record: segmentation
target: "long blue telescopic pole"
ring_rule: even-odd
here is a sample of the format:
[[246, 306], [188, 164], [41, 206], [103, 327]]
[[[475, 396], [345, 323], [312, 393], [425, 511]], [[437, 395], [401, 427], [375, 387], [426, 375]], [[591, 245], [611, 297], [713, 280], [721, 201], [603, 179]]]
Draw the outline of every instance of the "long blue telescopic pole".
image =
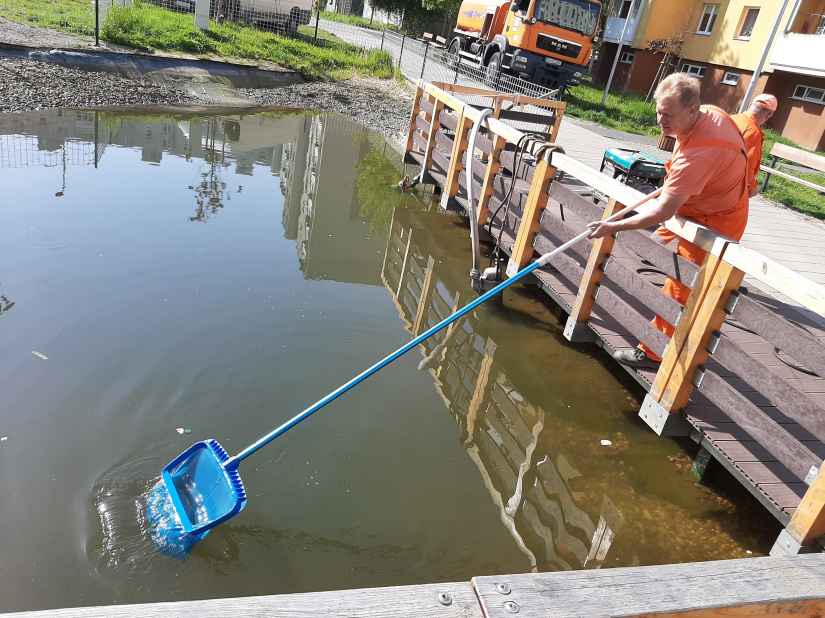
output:
[[[538, 260], [445, 319], [335, 390], [305, 410], [277, 428], [224, 463], [224, 468], [235, 469], [240, 462], [276, 438], [364, 380], [388, 364], [448, 325], [460, 318], [503, 290], [549, 262], [554, 257], [590, 235], [592, 230], [588, 229], [552, 251], [541, 256]], [[644, 203], [660, 194], [662, 187], [635, 204], [613, 214], [607, 221], [612, 221], [622, 217]]]

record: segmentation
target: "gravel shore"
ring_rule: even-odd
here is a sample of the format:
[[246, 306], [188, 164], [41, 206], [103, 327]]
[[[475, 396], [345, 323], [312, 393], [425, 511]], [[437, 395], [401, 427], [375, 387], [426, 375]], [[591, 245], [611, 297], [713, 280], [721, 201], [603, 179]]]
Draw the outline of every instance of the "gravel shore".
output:
[[[50, 62], [0, 56], [0, 114], [67, 107], [72, 108], [123, 105], [208, 104], [204, 99], [189, 93], [184, 84], [162, 83], [146, 78], [129, 78], [102, 72], [93, 72], [70, 68]], [[239, 88], [232, 93], [234, 97], [247, 100], [250, 105], [275, 105], [337, 112], [381, 133], [396, 143], [407, 131], [413, 98], [413, 91], [401, 83], [373, 78], [354, 78], [343, 82], [307, 82], [273, 88]], [[56, 48], [80, 51], [94, 50], [91, 40], [6, 21], [0, 23], [0, 43], [48, 49]], [[102, 50], [114, 52], [124, 51], [103, 45]]]

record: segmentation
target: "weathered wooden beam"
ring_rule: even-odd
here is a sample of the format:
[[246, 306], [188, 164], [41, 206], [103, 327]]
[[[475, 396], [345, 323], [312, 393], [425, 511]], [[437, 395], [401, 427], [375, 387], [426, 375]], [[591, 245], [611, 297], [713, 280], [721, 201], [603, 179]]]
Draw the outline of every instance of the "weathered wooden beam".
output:
[[771, 557], [640, 567], [476, 577], [472, 581], [487, 618], [510, 618], [515, 615], [530, 618], [654, 617], [707, 618], [729, 616], [815, 616], [825, 610], [825, 556], [818, 555]]
[[[602, 281], [604, 274], [604, 261], [612, 252], [615, 241], [615, 235], [609, 235], [604, 237], [594, 240], [582, 280], [578, 288], [577, 295], [563, 333], [566, 339], [570, 341], [591, 341], [594, 337], [594, 333], [587, 325], [594, 303], [594, 292], [596, 288]], [[621, 210], [625, 207], [611, 199], [603, 212], [602, 220], [610, 218], [616, 210]]]
[[825, 317], [825, 288], [800, 274], [764, 256], [753, 250], [738, 244], [731, 244], [726, 251], [725, 259], [728, 263], [785, 295], [792, 300], [801, 304], [821, 316]]

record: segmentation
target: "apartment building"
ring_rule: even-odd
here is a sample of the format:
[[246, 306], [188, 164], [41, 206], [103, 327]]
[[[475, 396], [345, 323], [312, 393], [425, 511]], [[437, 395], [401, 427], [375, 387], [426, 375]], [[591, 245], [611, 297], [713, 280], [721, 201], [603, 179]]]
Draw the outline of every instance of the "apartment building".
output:
[[[779, 100], [779, 109], [766, 126], [806, 148], [825, 151], [825, 0], [614, 0], [609, 7], [602, 47], [594, 76], [596, 83], [606, 83], [618, 51], [619, 55], [611, 87], [625, 91], [649, 93], [663, 76], [675, 71], [684, 71], [700, 79], [702, 101], [717, 105], [730, 112], [737, 113], [767, 45], [768, 53], [754, 91], [754, 96], [763, 92], [774, 94]], [[776, 34], [771, 38], [772, 29], [778, 23]]]

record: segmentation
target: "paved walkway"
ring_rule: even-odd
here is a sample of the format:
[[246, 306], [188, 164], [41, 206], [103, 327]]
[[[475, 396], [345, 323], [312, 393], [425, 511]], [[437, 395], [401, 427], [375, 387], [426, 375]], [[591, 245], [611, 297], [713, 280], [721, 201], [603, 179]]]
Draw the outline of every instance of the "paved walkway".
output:
[[[802, 215], [773, 202], [758, 196], [750, 200], [750, 219], [741, 243], [820, 284], [825, 286], [825, 224], [815, 219]], [[564, 152], [599, 170], [605, 150], [610, 147], [632, 147], [667, 160], [671, 153], [656, 149], [659, 139], [600, 128], [566, 116], [561, 125], [558, 142], [565, 148]], [[787, 302], [787, 298], [747, 277], [746, 284], [755, 286]], [[816, 320], [825, 326], [825, 316]], [[802, 311], [813, 318], [813, 314], [807, 310]]]

